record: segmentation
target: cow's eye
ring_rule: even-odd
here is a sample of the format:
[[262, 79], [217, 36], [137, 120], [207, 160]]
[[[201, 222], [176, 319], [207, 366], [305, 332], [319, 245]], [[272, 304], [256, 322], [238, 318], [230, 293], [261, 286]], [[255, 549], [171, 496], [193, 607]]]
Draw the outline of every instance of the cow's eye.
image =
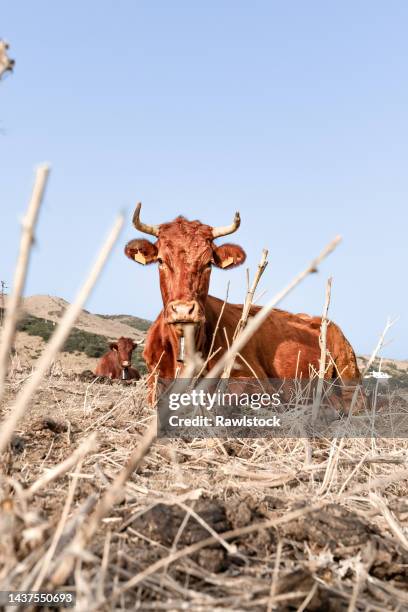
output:
[[158, 264], [161, 265], [163, 264], [163, 260], [161, 258], [157, 258]]

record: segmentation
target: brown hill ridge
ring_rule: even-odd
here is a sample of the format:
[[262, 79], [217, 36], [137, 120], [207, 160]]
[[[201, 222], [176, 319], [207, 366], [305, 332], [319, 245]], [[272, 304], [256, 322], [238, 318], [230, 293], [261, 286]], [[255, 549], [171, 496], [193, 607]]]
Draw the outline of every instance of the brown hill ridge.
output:
[[[114, 317], [112, 318], [93, 314], [83, 309], [76, 322], [74, 327], [92, 333], [104, 336], [110, 340], [114, 340], [122, 336], [133, 338], [136, 341], [144, 341], [146, 333]], [[59, 297], [44, 295], [32, 295], [34, 296], [25, 297], [22, 302], [22, 309], [25, 313], [57, 323], [59, 322], [69, 304], [65, 299]]]

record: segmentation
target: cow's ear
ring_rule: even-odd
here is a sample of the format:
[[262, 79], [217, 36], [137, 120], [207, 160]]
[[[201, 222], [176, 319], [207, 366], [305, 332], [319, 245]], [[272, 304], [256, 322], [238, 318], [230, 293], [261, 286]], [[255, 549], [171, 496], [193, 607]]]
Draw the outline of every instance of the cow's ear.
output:
[[124, 250], [126, 256], [135, 261], [139, 263], [144, 265], [152, 263], [157, 260], [157, 253], [158, 253], [156, 245], [147, 240], [143, 239], [136, 239], [127, 243]]
[[109, 346], [111, 350], [113, 350], [117, 351], [118, 349], [118, 344], [115, 342], [111, 342]]
[[246, 258], [246, 254], [244, 250], [239, 246], [234, 244], [226, 244], [214, 247], [214, 263], [217, 267], [222, 268], [230, 268], [235, 267], [240, 265], [244, 262]]

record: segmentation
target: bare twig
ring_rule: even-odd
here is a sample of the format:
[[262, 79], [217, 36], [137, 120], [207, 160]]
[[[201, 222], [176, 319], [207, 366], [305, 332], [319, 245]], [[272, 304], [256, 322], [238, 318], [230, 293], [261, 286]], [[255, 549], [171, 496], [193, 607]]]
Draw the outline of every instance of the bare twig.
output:
[[328, 322], [327, 318], [331, 295], [332, 278], [330, 277], [327, 282], [326, 289], [326, 296], [321, 325], [321, 329], [319, 337], [319, 342], [321, 353], [319, 363], [319, 373], [316, 391], [312, 409], [312, 421], [316, 420], [322, 397], [324, 377], [326, 370], [326, 355], [327, 333]]
[[276, 554], [274, 567], [273, 571], [270, 591], [270, 595], [268, 604], [267, 608], [267, 612], [272, 612], [273, 607], [273, 600], [276, 595], [278, 586], [279, 574], [281, 558], [283, 544], [281, 539], [279, 539], [276, 549]]
[[[75, 474], [69, 488], [68, 493], [61, 517], [55, 531], [50, 545], [42, 562], [41, 569], [37, 578], [33, 586], [33, 590], [38, 590], [42, 584], [46, 575], [59, 542], [64, 530], [72, 503], [74, 498], [75, 491], [78, 481], [78, 475]], [[82, 463], [82, 459], [80, 459], [78, 463], [78, 472], [80, 472]]]
[[318, 588], [318, 584], [315, 582], [312, 587], [310, 591], [301, 604], [298, 608], [296, 612], [303, 612], [308, 609], [307, 608], [307, 607], [313, 598]]
[[393, 514], [382, 497], [376, 493], [370, 492], [370, 501], [376, 506], [383, 516], [388, 525], [390, 529], [404, 549], [408, 551], [408, 538], [401, 527]]
[[44, 164], [37, 168], [35, 178], [33, 190], [26, 214], [22, 222], [22, 231], [20, 243], [20, 247], [16, 266], [12, 291], [7, 303], [7, 309], [1, 338], [0, 349], [0, 400], [4, 391], [4, 384], [6, 376], [9, 354], [13, 345], [18, 317], [18, 311], [27, 276], [27, 272], [31, 249], [34, 239], [34, 232], [45, 190], [50, 169], [48, 165]]
[[[391, 327], [395, 324], [398, 319], [398, 317], [392, 320], [389, 318], [387, 319], [386, 324], [372, 353], [361, 375], [362, 379], [366, 375], [369, 369], [375, 360], [380, 350], [383, 348], [384, 344], [385, 337]], [[359, 393], [359, 386], [357, 385], [354, 391], [349, 410], [348, 417], [348, 421], [350, 421], [352, 417], [355, 405], [357, 401]]]
[[123, 215], [119, 215], [112, 228], [99, 254], [97, 259], [86, 280], [79, 292], [75, 301], [68, 307], [42, 355], [39, 359], [35, 370], [20, 392], [8, 416], [2, 424], [0, 438], [0, 454], [4, 451], [12, 435], [16, 425], [24, 413], [27, 406], [55, 357], [63, 346], [73, 326], [96, 282], [119, 235], [123, 224]]
[[0, 40], [0, 80], [7, 71], [12, 71], [15, 63], [14, 59], [10, 59], [7, 52], [9, 48], [9, 44], [4, 40]]
[[394, 319], [388, 318], [385, 326], [383, 331], [380, 336], [376, 346], [373, 351], [363, 371], [362, 375], [364, 376], [369, 370], [369, 369], [375, 360], [378, 354], [383, 347], [384, 343], [385, 337], [391, 327], [398, 321], [398, 317]]
[[213, 353], [213, 351], [215, 340], [222, 318], [228, 299], [230, 283], [227, 283], [226, 295], [221, 308], [214, 330], [212, 336], [210, 347], [206, 358], [203, 364], [201, 369], [197, 375], [197, 379], [202, 375], [210, 360], [214, 357], [216, 352], [220, 351], [220, 348]]
[[268, 264], [267, 258], [268, 254], [268, 250], [264, 248], [262, 254], [252, 285], [248, 289], [241, 316], [240, 320], [234, 333], [233, 340], [237, 338], [245, 327], [247, 323], [251, 307], [253, 302], [254, 296], [256, 290], [262, 275], [266, 268]]
[[[251, 286], [248, 285], [247, 292], [241, 316], [234, 333], [233, 340], [234, 342], [239, 337], [247, 324], [248, 319], [253, 301], [254, 295], [262, 275], [268, 264], [267, 258], [268, 254], [268, 249], [263, 249], [262, 255], [253, 281]], [[221, 378], [229, 378], [235, 361], [232, 358], [226, 365]]]

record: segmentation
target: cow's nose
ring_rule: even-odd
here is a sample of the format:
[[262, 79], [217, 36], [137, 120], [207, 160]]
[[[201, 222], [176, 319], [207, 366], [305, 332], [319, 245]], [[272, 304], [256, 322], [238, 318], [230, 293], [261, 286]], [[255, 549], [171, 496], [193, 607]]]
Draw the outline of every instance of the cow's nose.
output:
[[193, 300], [188, 302], [180, 301], [174, 301], [169, 303], [168, 308], [169, 318], [172, 323], [187, 322], [198, 322], [199, 318], [199, 313], [200, 311], [198, 302]]
[[130, 363], [129, 361], [123, 361], [122, 363], [122, 367], [129, 367]]

